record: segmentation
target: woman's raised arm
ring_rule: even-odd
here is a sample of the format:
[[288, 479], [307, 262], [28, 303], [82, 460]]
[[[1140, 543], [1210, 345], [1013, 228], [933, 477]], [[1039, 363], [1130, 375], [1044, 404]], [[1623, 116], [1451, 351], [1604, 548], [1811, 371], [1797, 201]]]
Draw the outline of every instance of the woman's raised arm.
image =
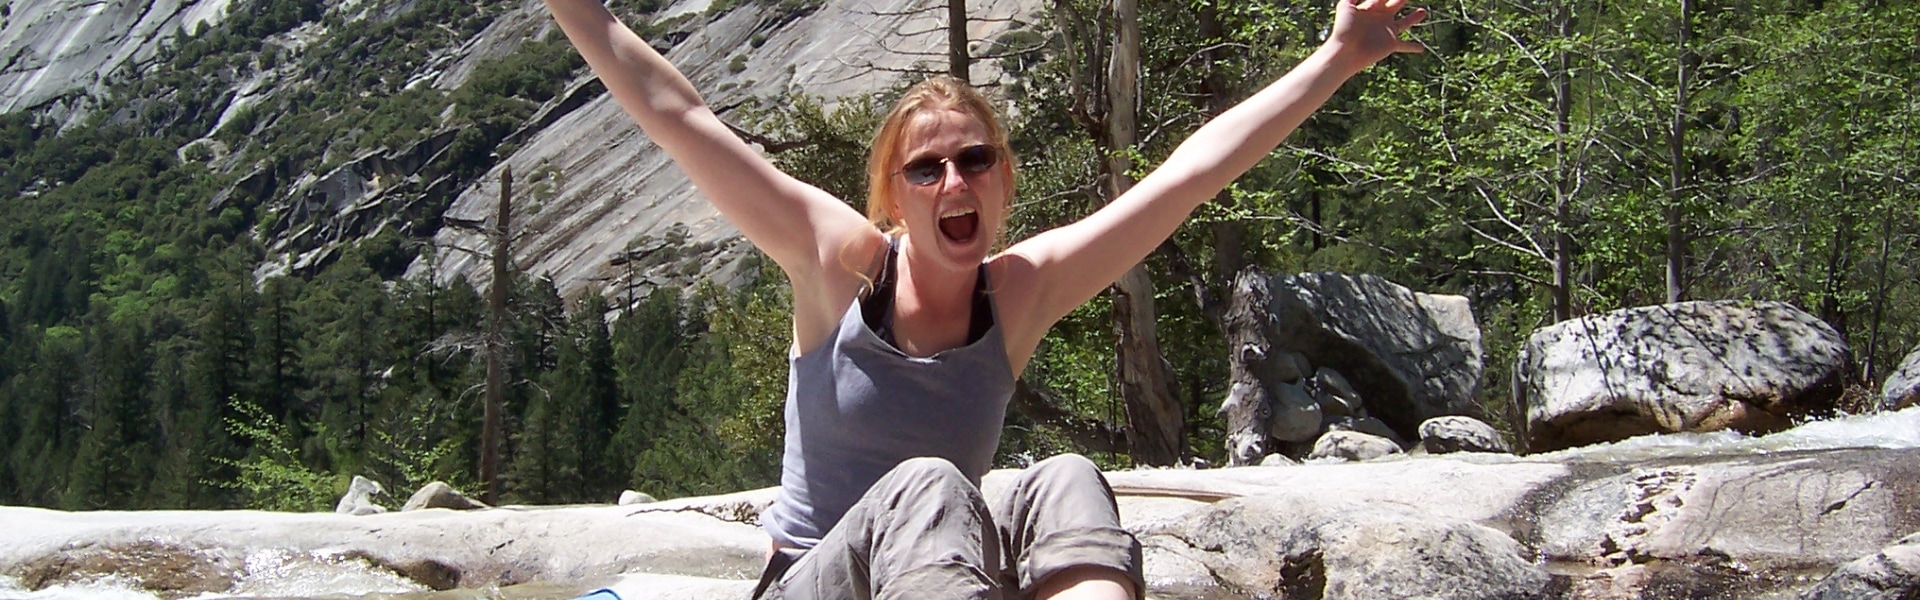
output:
[[736, 135], [714, 114], [683, 74], [596, 0], [547, 0], [547, 5], [564, 32], [623, 109], [634, 118], [649, 138], [666, 150], [697, 187], [753, 243], [782, 266], [798, 288], [819, 280], [816, 274], [851, 236], [862, 228], [872, 229], [862, 215], [831, 195], [782, 172]]
[[1423, 9], [1402, 18], [1396, 16], [1406, 0], [1338, 0], [1332, 34], [1319, 49], [1281, 78], [1203, 126], [1175, 150], [1165, 162], [1119, 198], [1083, 220], [1039, 234], [1010, 248], [1005, 258], [1022, 264], [1011, 270], [1032, 276], [1021, 329], [1043, 331], [1053, 322], [1107, 287], [1173, 233], [1192, 211], [1269, 154], [1352, 75], [1396, 52], [1420, 52], [1421, 45], [1400, 39], [1400, 35], [1426, 17]]

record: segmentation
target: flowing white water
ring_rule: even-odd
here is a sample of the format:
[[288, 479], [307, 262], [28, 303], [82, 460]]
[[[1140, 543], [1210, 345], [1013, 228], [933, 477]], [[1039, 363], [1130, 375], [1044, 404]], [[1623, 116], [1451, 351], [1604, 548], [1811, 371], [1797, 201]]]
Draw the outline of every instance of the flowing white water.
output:
[[226, 592], [200, 596], [201, 599], [271, 597], [320, 598], [331, 594], [340, 595], [342, 590], [353, 590], [354, 595], [377, 594], [398, 594], [427, 591], [423, 586], [387, 570], [370, 566], [365, 561], [334, 556], [312, 556], [283, 551], [268, 551], [254, 554], [246, 558], [244, 575]]
[[[212, 600], [228, 598], [358, 598], [413, 594], [430, 591], [419, 584], [385, 569], [374, 567], [361, 560], [327, 555], [310, 555], [285, 551], [264, 551], [246, 557], [241, 573], [233, 587], [225, 591], [197, 596], [193, 600]], [[157, 600], [157, 595], [142, 591], [139, 581], [116, 575], [107, 576], [60, 584], [33, 591], [26, 590], [16, 578], [0, 576], [0, 600]]]
[[1795, 451], [1848, 448], [1920, 448], [1920, 407], [1912, 407], [1901, 411], [1849, 416], [1810, 422], [1782, 432], [1756, 437], [1728, 431], [1706, 433], [1650, 434], [1612, 443], [1592, 445], [1533, 456], [1529, 460], [1605, 462], [1622, 462], [1671, 457], [1750, 455]]

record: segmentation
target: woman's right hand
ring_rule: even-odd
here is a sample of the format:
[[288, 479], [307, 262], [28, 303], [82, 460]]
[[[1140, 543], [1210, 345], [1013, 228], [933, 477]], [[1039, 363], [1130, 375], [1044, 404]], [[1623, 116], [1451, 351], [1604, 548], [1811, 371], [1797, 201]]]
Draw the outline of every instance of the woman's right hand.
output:
[[1417, 8], [1400, 18], [1399, 13], [1406, 5], [1406, 0], [1336, 0], [1335, 18], [1330, 34], [1323, 47], [1331, 50], [1342, 68], [1357, 72], [1396, 53], [1424, 53], [1424, 46], [1417, 42], [1401, 39], [1404, 33], [1424, 20], [1428, 13], [1424, 8]]

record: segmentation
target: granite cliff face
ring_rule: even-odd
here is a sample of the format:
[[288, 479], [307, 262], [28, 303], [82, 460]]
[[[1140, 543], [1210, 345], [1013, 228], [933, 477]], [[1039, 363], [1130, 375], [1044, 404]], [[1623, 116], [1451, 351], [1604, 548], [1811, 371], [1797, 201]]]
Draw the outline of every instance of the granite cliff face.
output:
[[7, 0], [0, 8], [0, 67], [0, 113], [40, 108], [65, 123], [84, 116], [90, 97], [105, 91], [105, 75], [125, 67], [137, 73], [145, 63], [151, 62], [162, 45], [204, 23], [216, 23], [224, 17], [231, 0]]
[[[246, 164], [208, 134], [182, 148], [182, 154], [211, 153], [210, 165], [239, 179], [231, 189], [207, 201], [213, 211], [238, 198], [277, 218], [257, 231], [270, 254], [255, 276], [313, 272], [355, 242], [392, 230], [412, 244], [433, 243], [435, 259], [417, 261], [407, 272], [445, 281], [466, 276], [482, 287], [490, 276], [485, 259], [493, 245], [482, 230], [493, 222], [502, 171], [510, 168], [521, 183], [515, 213], [514, 260], [529, 275], [551, 277], [564, 297], [592, 288], [611, 293], [662, 285], [685, 286], [704, 277], [735, 284], [752, 275], [742, 260], [753, 251], [611, 100], [594, 77], [582, 70], [574, 83], [508, 136], [490, 168], [479, 174], [454, 175], [429, 167], [448, 150], [456, 130], [430, 132], [421, 141], [338, 156], [333, 150], [309, 172], [283, 164]], [[774, 104], [797, 92], [836, 103], [837, 99], [886, 89], [941, 58], [945, 42], [943, 3], [932, 0], [832, 0], [808, 11], [747, 1], [714, 11], [707, 0], [679, 0], [645, 19], [661, 26], [653, 42], [686, 73], [725, 119], [750, 100]], [[28, 111], [63, 126], [80, 122], [114, 79], [137, 79], [161, 58], [161, 51], [204, 23], [218, 24], [232, 8], [231, 0], [141, 0], [32, 2], [7, 0], [0, 20], [0, 112]], [[415, 72], [382, 75], [448, 92], [459, 88], [483, 61], [512, 54], [524, 44], [555, 33], [542, 1], [526, 0], [491, 6], [488, 25], [469, 39], [438, 50]], [[223, 95], [216, 129], [276, 96], [300, 94], [309, 75], [285, 58], [242, 75]], [[328, 35], [352, 35], [367, 20], [385, 18], [370, 0], [325, 1], [331, 20], [309, 21], [266, 41], [272, 52], [292, 58]], [[970, 38], [983, 45], [1039, 10], [1036, 0], [995, 0], [971, 5]], [[998, 78], [991, 64], [976, 65], [975, 82]], [[266, 123], [286, 115], [251, 115]]]
[[[526, 272], [551, 276], [563, 295], [595, 285], [612, 291], [637, 278], [642, 286], [671, 280], [687, 261], [647, 262], [645, 240], [684, 239], [689, 258], [721, 282], [738, 281], [741, 258], [753, 251], [684, 176], [604, 92], [593, 92], [581, 105], [527, 138], [522, 146], [478, 183], [461, 191], [446, 216], [459, 222], [492, 222], [502, 167], [511, 168], [519, 180], [531, 174], [551, 186], [547, 199], [517, 214], [526, 224], [514, 254]], [[778, 100], [791, 91], [831, 99], [880, 91], [900, 81], [897, 72], [938, 56], [944, 47], [943, 16], [927, 9], [944, 5], [926, 0], [839, 0], [791, 22], [774, 24], [775, 14], [751, 4], [734, 9], [678, 40], [667, 54], [721, 112], [754, 98]], [[481, 232], [469, 227], [442, 228], [434, 242], [443, 249], [439, 278], [468, 277], [481, 282], [488, 276], [482, 255], [460, 250], [491, 248]], [[995, 0], [969, 3], [972, 39], [991, 39], [1016, 18], [1031, 13], [1039, 4], [1031, 0]], [[705, 0], [686, 0], [669, 9], [669, 14], [703, 10]], [[646, 269], [629, 274], [624, 259], [630, 249]], [[982, 64], [974, 75], [977, 82], [995, 75]], [[735, 55], [747, 56], [743, 64], [732, 61]]]

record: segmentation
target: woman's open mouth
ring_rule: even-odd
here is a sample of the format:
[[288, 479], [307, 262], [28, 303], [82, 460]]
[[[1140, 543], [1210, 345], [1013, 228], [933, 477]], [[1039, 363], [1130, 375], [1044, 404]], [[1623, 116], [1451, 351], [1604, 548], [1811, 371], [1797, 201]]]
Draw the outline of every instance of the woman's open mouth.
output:
[[973, 241], [979, 231], [979, 216], [973, 208], [957, 208], [948, 211], [940, 216], [938, 220], [938, 227], [943, 235], [953, 242], [959, 244], [965, 244]]

